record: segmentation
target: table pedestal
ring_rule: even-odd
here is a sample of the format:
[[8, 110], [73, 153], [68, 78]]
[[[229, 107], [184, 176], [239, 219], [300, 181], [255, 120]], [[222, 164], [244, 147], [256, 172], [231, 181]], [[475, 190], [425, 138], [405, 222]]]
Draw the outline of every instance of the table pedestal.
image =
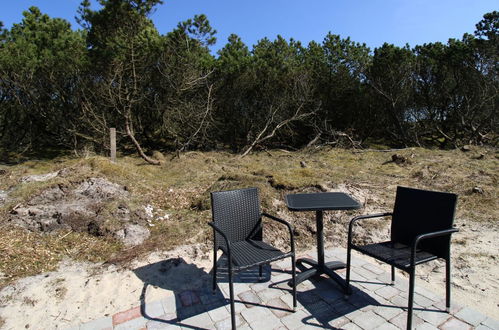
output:
[[[338, 261], [325, 262], [324, 253], [323, 228], [323, 211], [320, 210], [316, 211], [317, 243], [317, 261], [307, 258], [301, 258], [296, 261], [296, 266], [302, 270], [299, 274], [296, 275], [296, 285], [316, 275], [326, 274], [336, 282], [343, 288], [347, 287], [344, 280], [333, 271], [336, 270], [346, 268], [346, 264], [342, 262]], [[289, 286], [293, 286], [292, 279], [288, 283]], [[306, 268], [303, 264], [309, 265], [311, 268]]]

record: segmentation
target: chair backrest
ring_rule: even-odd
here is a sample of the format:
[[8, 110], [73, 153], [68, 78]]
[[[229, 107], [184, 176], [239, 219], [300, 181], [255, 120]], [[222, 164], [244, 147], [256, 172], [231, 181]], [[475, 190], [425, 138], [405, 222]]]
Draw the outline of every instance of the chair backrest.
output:
[[[457, 200], [457, 194], [416, 189], [398, 186], [397, 190], [391, 227], [391, 240], [395, 242], [399, 242], [410, 246], [414, 240], [415, 237], [421, 234], [452, 228]], [[418, 247], [442, 258], [447, 258], [449, 254], [450, 235], [423, 240]]]
[[[262, 240], [261, 218], [259, 196], [257, 188], [247, 188], [247, 189], [213, 192], [211, 193], [212, 215], [213, 221], [227, 236], [230, 242], [235, 242], [245, 240], [251, 235], [253, 240]], [[215, 233], [215, 248], [225, 247], [225, 242], [219, 233]]]

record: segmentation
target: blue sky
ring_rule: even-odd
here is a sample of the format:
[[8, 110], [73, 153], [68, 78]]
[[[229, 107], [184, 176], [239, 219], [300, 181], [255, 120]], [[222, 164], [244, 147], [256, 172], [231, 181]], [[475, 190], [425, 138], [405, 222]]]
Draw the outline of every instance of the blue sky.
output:
[[[177, 0], [165, 0], [163, 5], [159, 6], [151, 17], [160, 33], [164, 34], [172, 30], [179, 22], [201, 13], [206, 14], [211, 24], [217, 31], [217, 43], [214, 50], [222, 48], [231, 32], [239, 35], [250, 48], [261, 38], [266, 37], [273, 39], [279, 34], [287, 39], [292, 38], [306, 44], [312, 40], [320, 42], [329, 31], [365, 44], [372, 48], [380, 46], [385, 42], [401, 46], [407, 43], [411, 46], [424, 43], [440, 41], [445, 42], [450, 38], [461, 38], [465, 32], [473, 33], [476, 24], [487, 11], [499, 10], [499, 0], [300, 0]], [[81, 0], [0, 0], [0, 20], [9, 28], [22, 20], [22, 11], [32, 6], [36, 6], [52, 17], [60, 17], [69, 20], [75, 29], [79, 28], [73, 20]]]

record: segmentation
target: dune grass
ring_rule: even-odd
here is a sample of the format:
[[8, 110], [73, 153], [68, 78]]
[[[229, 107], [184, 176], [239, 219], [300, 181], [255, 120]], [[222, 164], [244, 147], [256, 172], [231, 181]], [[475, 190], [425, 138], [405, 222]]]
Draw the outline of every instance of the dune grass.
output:
[[[45, 189], [58, 184], [70, 185], [91, 177], [105, 177], [109, 180], [126, 186], [132, 197], [128, 202], [138, 209], [148, 204], [154, 207], [156, 217], [150, 229], [152, 236], [141, 245], [129, 250], [109, 237], [95, 237], [85, 233], [60, 232], [53, 234], [34, 233], [8, 225], [5, 220], [0, 222], [0, 271], [3, 275], [0, 285], [5, 285], [18, 278], [53, 270], [63, 258], [96, 262], [125, 262], [155, 250], [167, 250], [182, 244], [210, 242], [211, 232], [206, 224], [211, 218], [209, 196], [210, 191], [256, 186], [260, 189], [263, 210], [271, 213], [284, 215], [297, 225], [297, 245], [303, 247], [313, 244], [313, 222], [305, 214], [288, 212], [283, 202], [285, 194], [293, 192], [334, 190], [342, 184], [364, 190], [378, 209], [391, 210], [397, 185], [453, 192], [459, 194], [457, 218], [467, 221], [485, 222], [496, 227], [499, 216], [498, 198], [499, 158], [498, 150], [478, 147], [467, 153], [457, 150], [435, 150], [412, 148], [391, 152], [349, 150], [325, 148], [291, 152], [276, 150], [255, 153], [244, 157], [223, 152], [189, 152], [174, 158], [167, 154], [162, 166], [152, 166], [135, 157], [122, 157], [114, 164], [104, 157], [75, 158], [65, 157], [50, 160], [30, 161], [12, 166], [0, 165], [0, 190], [8, 191], [10, 200], [0, 207], [0, 216], [4, 220], [15, 205], [25, 203]], [[20, 183], [21, 178], [28, 175], [48, 173], [63, 170], [67, 175], [44, 182]], [[395, 152], [408, 160], [400, 165], [390, 161], [391, 157]], [[271, 226], [270, 233], [277, 233], [278, 229]], [[279, 240], [279, 234], [271, 238]], [[345, 219], [353, 213], [346, 213]]]

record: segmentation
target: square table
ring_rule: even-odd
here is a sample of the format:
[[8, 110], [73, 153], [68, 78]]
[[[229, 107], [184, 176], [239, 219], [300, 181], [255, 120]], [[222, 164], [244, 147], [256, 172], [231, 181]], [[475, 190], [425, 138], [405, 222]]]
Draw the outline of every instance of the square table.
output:
[[[327, 210], [349, 210], [358, 209], [362, 206], [355, 200], [347, 194], [340, 192], [323, 192], [319, 193], [308, 193], [290, 194], [285, 196], [287, 206], [290, 211], [316, 211], [317, 241], [317, 261], [307, 258], [297, 259], [296, 264], [302, 268], [302, 264], [306, 264], [312, 267], [296, 275], [296, 285], [315, 275], [326, 274], [343, 287], [346, 285], [339, 276], [333, 272], [334, 270], [346, 268], [346, 265], [342, 262], [337, 261], [325, 262], [324, 257], [323, 224], [323, 212]], [[292, 280], [287, 284], [292, 285]]]

